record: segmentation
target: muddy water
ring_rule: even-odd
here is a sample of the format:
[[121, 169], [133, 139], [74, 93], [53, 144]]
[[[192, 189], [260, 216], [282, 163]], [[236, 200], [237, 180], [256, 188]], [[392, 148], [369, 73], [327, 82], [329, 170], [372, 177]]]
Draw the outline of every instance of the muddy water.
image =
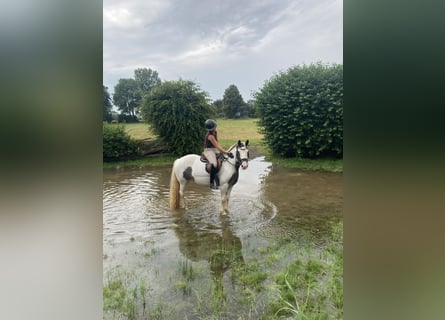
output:
[[[220, 192], [191, 184], [186, 189], [187, 210], [171, 211], [168, 207], [168, 199], [170, 167], [131, 169], [103, 170], [103, 232], [104, 278], [112, 277], [113, 273], [124, 272], [131, 281], [138, 282], [141, 278], [148, 288], [147, 299], [153, 306], [165, 304], [166, 300], [175, 306], [176, 314], [171, 313], [165, 317], [171, 319], [197, 316], [196, 305], [191, 298], [172, 289], [181, 277], [181, 270], [192, 265], [199, 281], [205, 286], [209, 283], [215, 287], [222, 286], [230, 293], [230, 287], [227, 283], [228, 271], [233, 263], [249, 259], [259, 247], [266, 246], [270, 239], [286, 236], [296, 240], [304, 234], [312, 234], [315, 247], [323, 245], [330, 237], [330, 222], [342, 217], [342, 174], [313, 172], [275, 168], [261, 156], [249, 161], [249, 169], [240, 171], [240, 179], [233, 189], [229, 205], [230, 214], [222, 218], [219, 214]], [[235, 304], [233, 312], [237, 312]]]

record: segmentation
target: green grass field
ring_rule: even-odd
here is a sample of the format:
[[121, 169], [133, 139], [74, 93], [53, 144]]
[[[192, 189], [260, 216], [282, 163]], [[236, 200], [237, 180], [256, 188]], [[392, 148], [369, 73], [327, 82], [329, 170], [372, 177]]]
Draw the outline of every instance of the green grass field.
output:
[[[216, 119], [217, 124], [218, 138], [221, 144], [224, 148], [228, 148], [239, 140], [244, 141], [248, 139], [250, 144], [251, 149], [254, 149], [256, 154], [264, 155], [270, 161], [279, 166], [298, 169], [313, 170], [321, 170], [335, 172], [343, 172], [343, 159], [314, 159], [316, 160], [293, 158], [283, 158], [273, 155], [262, 140], [263, 135], [258, 132], [258, 119], [248, 119]], [[156, 136], [152, 133], [148, 124], [144, 123], [133, 123], [129, 124], [105, 124], [109, 126], [115, 126], [120, 125], [124, 126], [126, 132], [135, 140], [142, 140], [156, 138]], [[132, 165], [156, 165], [169, 164], [174, 161], [174, 157], [170, 156], [165, 157], [134, 160], [123, 162], [104, 164], [104, 167], [113, 167], [117, 165], [121, 166]]]
[[[259, 143], [263, 136], [258, 131], [257, 123], [258, 119], [240, 119], [236, 120], [232, 119], [218, 119], [217, 122], [218, 125], [217, 129], [220, 142], [224, 145], [229, 144], [229, 146], [239, 139], [243, 141], [249, 139], [253, 143]], [[144, 123], [132, 123], [128, 124], [106, 124], [112, 126], [120, 125], [124, 126], [125, 130], [133, 139], [140, 140], [155, 138], [157, 136], [152, 133], [148, 124]]]
[[250, 142], [255, 144], [260, 142], [264, 135], [258, 133], [258, 127], [257, 125], [258, 119], [241, 119], [237, 120], [229, 119], [221, 119], [217, 120], [218, 128], [217, 126], [218, 136], [219, 140], [224, 144], [227, 142], [230, 144], [235, 142], [240, 139], [244, 142], [245, 140], [249, 139]]
[[104, 125], [111, 126], [122, 126], [126, 129], [125, 130], [133, 139], [138, 140], [142, 140], [155, 138], [156, 136], [151, 132], [150, 127], [148, 124], [142, 122], [140, 123], [131, 123], [127, 124], [123, 123], [117, 124], [106, 124]]

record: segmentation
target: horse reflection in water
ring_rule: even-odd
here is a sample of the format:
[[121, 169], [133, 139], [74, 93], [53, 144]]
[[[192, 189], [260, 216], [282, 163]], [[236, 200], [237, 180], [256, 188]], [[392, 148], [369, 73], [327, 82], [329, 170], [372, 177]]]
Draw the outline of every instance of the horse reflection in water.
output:
[[231, 226], [231, 222], [227, 216], [220, 216], [221, 226], [221, 234], [214, 232], [204, 231], [198, 227], [196, 221], [191, 221], [187, 216], [183, 216], [176, 221], [175, 233], [179, 240], [179, 250], [184, 256], [192, 261], [197, 262], [203, 260], [208, 261], [212, 278], [214, 282], [216, 291], [222, 293], [223, 290], [222, 281], [224, 274], [232, 265], [244, 265], [244, 259], [242, 253], [242, 244], [240, 238], [234, 234]]

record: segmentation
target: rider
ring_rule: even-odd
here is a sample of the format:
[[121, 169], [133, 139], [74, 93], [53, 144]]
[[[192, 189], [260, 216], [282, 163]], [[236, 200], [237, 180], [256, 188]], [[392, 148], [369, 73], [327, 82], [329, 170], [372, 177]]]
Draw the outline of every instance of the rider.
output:
[[218, 141], [217, 133], [216, 129], [217, 125], [215, 121], [208, 118], [205, 122], [205, 127], [207, 130], [205, 137], [204, 148], [204, 152], [203, 152], [205, 156], [208, 160], [211, 165], [210, 172], [210, 189], [219, 189], [215, 182], [215, 180], [217, 169], [217, 164], [216, 153], [219, 151], [224, 154], [232, 155], [229, 152], [222, 148]]

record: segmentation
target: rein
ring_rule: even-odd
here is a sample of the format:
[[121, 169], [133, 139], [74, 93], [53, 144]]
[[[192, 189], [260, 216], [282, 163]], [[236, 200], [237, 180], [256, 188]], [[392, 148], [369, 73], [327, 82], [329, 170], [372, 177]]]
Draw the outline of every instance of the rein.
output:
[[223, 156], [224, 160], [225, 161], [226, 161], [230, 164], [234, 166], [238, 169], [243, 161], [244, 161], [248, 162], [248, 158], [245, 158], [241, 159], [240, 153], [238, 150], [238, 146], [239, 145], [235, 144], [234, 145], [230, 147], [228, 151], [230, 152], [235, 146], [236, 148], [235, 163], [231, 163], [229, 160], [229, 157]]

